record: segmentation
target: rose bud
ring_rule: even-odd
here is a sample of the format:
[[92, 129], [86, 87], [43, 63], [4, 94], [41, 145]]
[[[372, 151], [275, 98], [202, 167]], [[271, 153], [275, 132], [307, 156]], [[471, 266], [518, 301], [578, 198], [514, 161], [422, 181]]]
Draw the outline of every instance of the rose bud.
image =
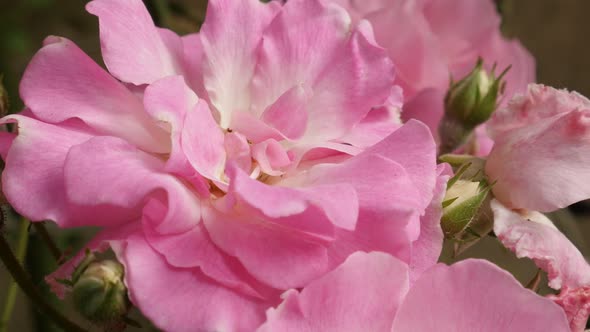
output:
[[493, 72], [489, 73], [483, 68], [483, 60], [479, 59], [474, 68], [466, 77], [456, 83], [452, 82], [444, 101], [445, 113], [439, 127], [439, 133], [441, 137], [441, 153], [447, 153], [451, 152], [462, 145], [471, 134], [476, 127], [488, 120], [496, 108], [498, 97], [503, 89], [503, 83], [502, 79], [507, 72], [508, 68], [496, 78]]
[[128, 310], [130, 305], [126, 293], [126, 288], [123, 281], [124, 270], [122, 265], [116, 261], [108, 260], [95, 262], [90, 263], [75, 283], [73, 287], [73, 299], [75, 306], [84, 317], [97, 324], [107, 324], [121, 320]]

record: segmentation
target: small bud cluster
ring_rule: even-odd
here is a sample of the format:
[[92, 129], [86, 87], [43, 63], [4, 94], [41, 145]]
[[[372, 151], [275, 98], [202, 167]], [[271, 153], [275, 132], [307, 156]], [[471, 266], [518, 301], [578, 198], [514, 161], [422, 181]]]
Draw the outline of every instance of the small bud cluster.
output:
[[504, 70], [497, 78], [494, 74], [494, 68], [489, 74], [483, 67], [483, 60], [479, 58], [474, 68], [465, 78], [455, 83], [453, 80], [444, 101], [445, 111], [444, 116], [439, 126], [439, 133], [441, 137], [441, 145], [440, 150], [441, 154], [453, 152], [454, 150], [463, 145], [477, 126], [487, 121], [497, 107], [497, 100], [505, 85], [502, 79], [509, 69]]

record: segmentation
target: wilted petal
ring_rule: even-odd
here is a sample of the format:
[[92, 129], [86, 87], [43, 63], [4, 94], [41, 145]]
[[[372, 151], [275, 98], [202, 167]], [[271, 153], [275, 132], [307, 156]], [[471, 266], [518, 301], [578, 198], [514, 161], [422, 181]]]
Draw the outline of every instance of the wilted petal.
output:
[[548, 297], [552, 299], [562, 307], [569, 321], [571, 330], [573, 332], [582, 332], [588, 330], [585, 330], [590, 314], [590, 286], [580, 288], [570, 289], [566, 287], [556, 296], [552, 295]]
[[590, 266], [579, 251], [553, 224], [548, 218], [537, 212], [522, 212], [512, 211], [494, 199], [491, 206], [494, 213], [494, 232], [503, 244], [514, 252], [519, 257], [527, 257], [533, 259], [538, 266], [548, 273], [549, 286], [555, 289], [559, 289], [563, 287], [576, 288], [590, 285]]

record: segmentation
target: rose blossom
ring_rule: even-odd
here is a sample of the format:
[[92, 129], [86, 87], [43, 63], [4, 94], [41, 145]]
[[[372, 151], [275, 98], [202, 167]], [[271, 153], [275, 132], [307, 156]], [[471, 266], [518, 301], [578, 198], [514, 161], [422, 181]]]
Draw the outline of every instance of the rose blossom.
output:
[[508, 104], [493, 115], [488, 127], [495, 144], [486, 161], [485, 172], [490, 181], [494, 182], [492, 189], [496, 200], [491, 204], [494, 215], [494, 232], [505, 246], [515, 252], [517, 256], [531, 258], [537, 266], [548, 273], [549, 286], [562, 292], [553, 298], [566, 312], [572, 331], [583, 331], [590, 314], [590, 267], [580, 252], [552, 223], [548, 218], [536, 211], [549, 212], [590, 197], [590, 193], [583, 180], [589, 174], [587, 169], [589, 149], [587, 128], [590, 109], [590, 101], [577, 93], [539, 85], [531, 84], [526, 94], [515, 96]]
[[[367, 19], [373, 25], [377, 42], [385, 48], [397, 69], [397, 82], [403, 89], [406, 102], [401, 116], [405, 119], [414, 118], [424, 122], [436, 133], [443, 114], [443, 99], [449, 87], [449, 77], [458, 80], [465, 76], [474, 66], [479, 56], [484, 60], [485, 69], [489, 71], [495, 63], [500, 71], [511, 65], [510, 70], [505, 77], [506, 85], [505, 96], [510, 97], [515, 93], [525, 90], [527, 84], [535, 80], [534, 60], [518, 41], [505, 39], [500, 32], [500, 18], [492, 0], [475, 1], [469, 0], [331, 0], [349, 9], [354, 20]], [[487, 155], [492, 144], [486, 135], [484, 127], [477, 129], [478, 155]]]
[[267, 322], [257, 331], [328, 331], [421, 332], [444, 331], [464, 332], [473, 331], [504, 331], [508, 332], [537, 331], [568, 332], [569, 328], [563, 311], [550, 300], [522, 287], [513, 276], [487, 261], [470, 259], [449, 266], [439, 264], [424, 272], [416, 282], [410, 282], [408, 266], [394, 257], [379, 252], [365, 253], [358, 252], [350, 256], [341, 266], [310, 284], [301, 291], [289, 290], [282, 295], [283, 301], [279, 306], [267, 311]]
[[[279, 294], [290, 288], [300, 288], [335, 268], [356, 250], [386, 252], [415, 267], [417, 275], [435, 262], [443, 239], [437, 221], [447, 175], [442, 167], [436, 168], [435, 143], [427, 127], [415, 120], [401, 126], [394, 113], [401, 103], [399, 89], [393, 85], [393, 67], [384, 50], [376, 45], [368, 22], [353, 25], [343, 8], [317, 0], [293, 0], [282, 6], [277, 3], [263, 4], [256, 0], [211, 0], [201, 33], [182, 37], [155, 27], [141, 0], [94, 0], [86, 8], [99, 17], [102, 53], [108, 72], [99, 67], [70, 40], [50, 36], [29, 65], [21, 83], [21, 95], [27, 109], [2, 121], [18, 123], [18, 135], [2, 133], [0, 147], [6, 166], [3, 176], [3, 191], [17, 211], [32, 220], [54, 220], [60, 227], [99, 226], [104, 230], [86, 247], [99, 251], [110, 245], [125, 268], [125, 280], [132, 302], [161, 329], [176, 331], [200, 329], [250, 331], [263, 322], [265, 309], [279, 302]], [[58, 293], [63, 294], [55, 278], [68, 278], [82, 253], [48, 278]]]

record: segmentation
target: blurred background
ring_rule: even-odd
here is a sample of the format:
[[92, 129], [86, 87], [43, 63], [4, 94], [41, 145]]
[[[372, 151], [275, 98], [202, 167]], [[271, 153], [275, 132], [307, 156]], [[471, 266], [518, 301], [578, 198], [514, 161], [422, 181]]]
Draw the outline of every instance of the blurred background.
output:
[[[538, 82], [561, 88], [569, 88], [590, 97], [590, 45], [587, 41], [590, 34], [590, 0], [512, 0], [505, 1], [503, 30], [507, 36], [518, 38], [536, 58]], [[101, 64], [97, 19], [84, 11], [85, 0], [0, 0], [0, 74], [4, 74], [4, 82], [11, 101], [10, 112], [18, 112], [23, 107], [18, 97], [18, 82], [29, 61], [47, 35], [59, 35], [73, 40], [95, 60]], [[170, 28], [181, 34], [196, 32], [204, 17], [206, 0], [148, 0], [145, 1], [158, 25]], [[586, 257], [590, 256], [590, 204], [580, 203], [567, 210], [561, 211], [552, 216], [560, 228], [581, 250]], [[55, 299], [47, 290], [43, 277], [55, 269], [56, 264], [49, 251], [39, 238], [44, 235], [31, 228], [25, 269], [32, 275], [37, 286], [44, 291], [49, 299]], [[497, 244], [492, 237], [464, 253], [462, 257], [489, 257], [489, 253], [504, 267], [512, 270], [524, 284], [531, 278], [537, 271], [529, 261], [516, 259], [508, 252]], [[15, 312], [6, 331], [59, 331], [41, 315], [35, 312], [20, 291], [17, 296]], [[50, 232], [55, 233], [59, 249], [73, 251], [80, 247], [92, 232], [68, 231], [55, 232], [51, 225], [47, 225]], [[9, 279], [2, 265], [0, 269], [0, 310], [6, 296]], [[10, 241], [15, 242], [19, 224], [9, 219], [2, 231]], [[154, 330], [144, 323], [142, 330]]]

